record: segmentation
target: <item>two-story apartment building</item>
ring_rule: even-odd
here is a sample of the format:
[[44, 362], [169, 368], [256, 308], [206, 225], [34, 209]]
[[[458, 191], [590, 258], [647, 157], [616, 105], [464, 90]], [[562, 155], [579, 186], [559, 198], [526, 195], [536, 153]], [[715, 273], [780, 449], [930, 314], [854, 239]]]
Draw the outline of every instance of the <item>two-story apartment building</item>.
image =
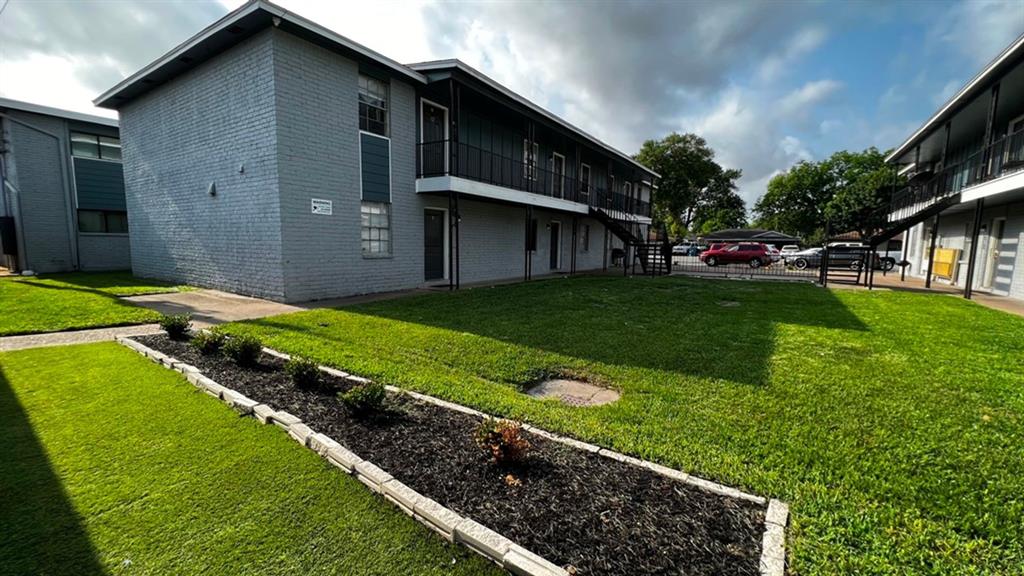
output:
[[237, 9], [96, 99], [96, 105], [118, 109], [121, 119], [128, 215], [132, 230], [132, 266], [137, 275], [213, 287], [285, 301], [297, 301], [417, 287], [519, 278], [607, 267], [618, 255], [648, 263], [645, 241], [650, 223], [650, 197], [657, 175], [628, 157], [457, 60], [403, 65], [266, 1], [252, 1]]
[[11, 270], [44, 273], [80, 270], [126, 270], [130, 268], [129, 240], [118, 125], [116, 120], [7, 99], [0, 98], [0, 264]]
[[968, 298], [975, 290], [1024, 300], [1024, 174], [1024, 36], [1019, 37], [887, 157], [887, 161], [900, 167], [909, 184], [894, 195], [889, 219], [891, 228], [873, 239], [873, 244], [901, 234], [905, 236], [903, 256], [910, 264], [910, 272], [931, 282], [943, 282], [961, 287]]

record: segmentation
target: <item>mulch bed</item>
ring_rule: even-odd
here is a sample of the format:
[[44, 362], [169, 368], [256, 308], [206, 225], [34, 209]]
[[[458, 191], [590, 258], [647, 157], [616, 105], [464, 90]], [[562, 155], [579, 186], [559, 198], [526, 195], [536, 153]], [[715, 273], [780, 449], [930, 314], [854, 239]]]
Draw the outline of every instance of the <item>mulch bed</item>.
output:
[[[422, 494], [502, 534], [522, 546], [563, 567], [573, 566], [579, 575], [685, 574], [690, 575], [758, 575], [765, 512], [762, 506], [747, 501], [716, 495], [646, 470], [528, 434], [532, 449], [527, 463], [513, 469], [498, 466], [476, 447], [472, 435], [479, 421], [474, 417], [412, 399], [405, 395], [390, 395], [388, 418], [366, 420], [353, 417], [334, 395], [297, 389], [282, 369], [282, 361], [264, 354], [258, 368], [242, 368], [221, 356], [204, 356], [187, 344], [160, 335], [133, 338], [140, 342], [199, 368], [208, 377], [257, 401], [294, 414], [316, 431], [326, 434]], [[522, 483], [507, 482], [509, 473]], [[349, 385], [336, 379], [338, 390]]]

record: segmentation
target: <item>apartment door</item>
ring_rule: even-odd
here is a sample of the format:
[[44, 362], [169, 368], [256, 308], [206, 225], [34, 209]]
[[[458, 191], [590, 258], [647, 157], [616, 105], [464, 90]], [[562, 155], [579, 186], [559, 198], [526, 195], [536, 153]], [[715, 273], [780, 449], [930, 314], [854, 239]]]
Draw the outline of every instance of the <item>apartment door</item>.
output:
[[426, 281], [443, 279], [446, 275], [446, 245], [445, 212], [441, 210], [428, 209], [424, 210], [424, 269]]
[[448, 173], [449, 150], [448, 133], [448, 110], [444, 107], [424, 99], [421, 103], [421, 171], [424, 176], [441, 175]]
[[550, 241], [549, 245], [550, 259], [550, 270], [556, 270], [560, 268], [561, 248], [561, 230], [559, 222], [550, 222]]
[[556, 198], [563, 198], [565, 194], [564, 186], [565, 178], [565, 158], [561, 154], [553, 153], [552, 158], [552, 196]]
[[985, 273], [981, 287], [984, 289], [991, 289], [997, 276], [999, 261], [999, 256], [1005, 229], [1006, 220], [1001, 218], [993, 220], [991, 227], [991, 236], [988, 242], [985, 267]]

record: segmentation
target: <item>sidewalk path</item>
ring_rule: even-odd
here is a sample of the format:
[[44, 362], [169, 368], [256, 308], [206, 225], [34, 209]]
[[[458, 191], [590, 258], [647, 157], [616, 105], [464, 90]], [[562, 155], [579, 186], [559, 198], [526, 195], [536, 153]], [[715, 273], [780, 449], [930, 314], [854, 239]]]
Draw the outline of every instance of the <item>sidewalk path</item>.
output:
[[77, 344], [113, 340], [117, 335], [132, 336], [150, 334], [159, 332], [159, 326], [155, 324], [138, 325], [69, 331], [0, 337], [0, 352], [40, 347]]

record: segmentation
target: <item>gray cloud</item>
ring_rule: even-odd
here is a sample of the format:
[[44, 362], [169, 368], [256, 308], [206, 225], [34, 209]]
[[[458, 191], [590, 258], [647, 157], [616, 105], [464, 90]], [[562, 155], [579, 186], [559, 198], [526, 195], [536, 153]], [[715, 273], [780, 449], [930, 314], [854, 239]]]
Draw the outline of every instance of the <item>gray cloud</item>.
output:
[[3, 35], [0, 45], [0, 58], [13, 61], [40, 55], [66, 58], [75, 63], [75, 77], [85, 86], [99, 93], [112, 86], [125, 76], [139, 69], [225, 14], [228, 10], [215, 2], [166, 1], [162, 2], [133, 2], [37, 1], [11, 0], [0, 19]]

